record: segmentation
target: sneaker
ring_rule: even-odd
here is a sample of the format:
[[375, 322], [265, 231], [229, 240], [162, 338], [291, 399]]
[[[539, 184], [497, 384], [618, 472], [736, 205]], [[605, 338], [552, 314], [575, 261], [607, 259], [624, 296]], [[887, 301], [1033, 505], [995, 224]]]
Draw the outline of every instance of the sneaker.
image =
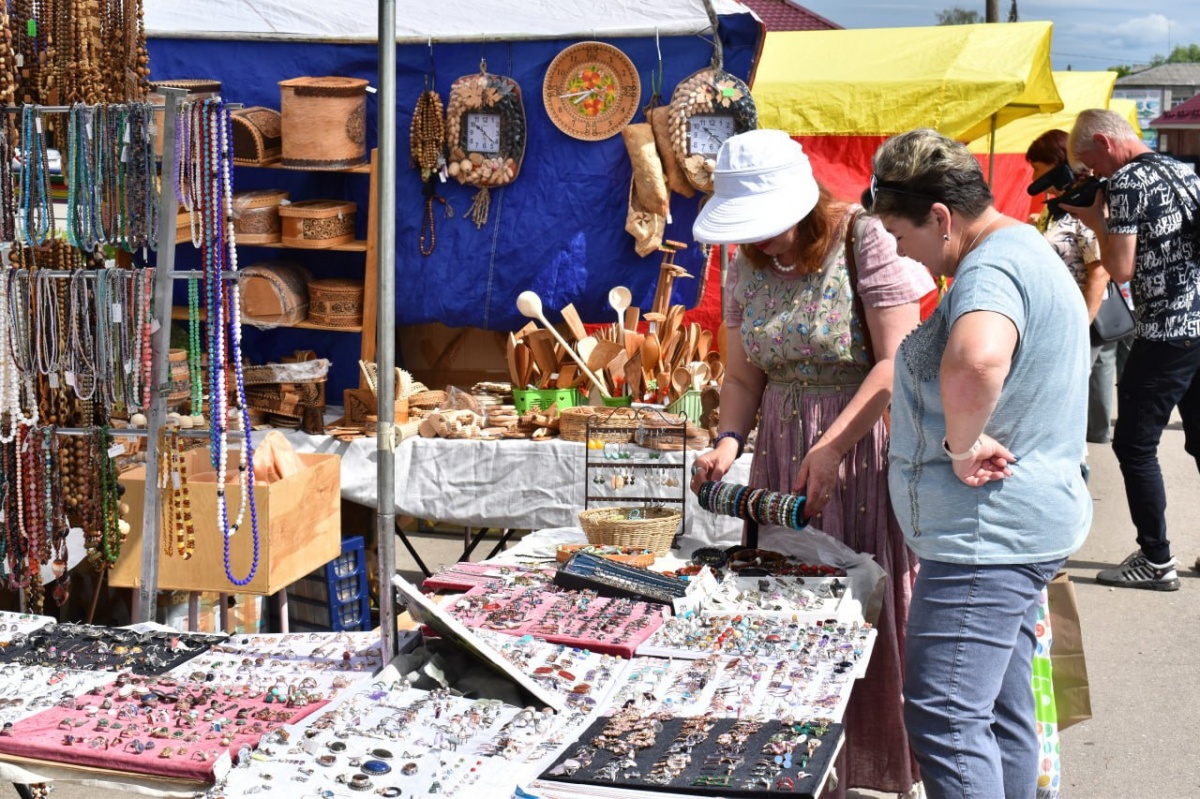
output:
[[1173, 557], [1167, 564], [1156, 564], [1148, 561], [1140, 549], [1135, 551], [1117, 567], [1100, 571], [1096, 578], [1097, 582], [1103, 585], [1119, 587], [1131, 587], [1162, 591], [1175, 591], [1181, 587], [1176, 571], [1176, 561]]

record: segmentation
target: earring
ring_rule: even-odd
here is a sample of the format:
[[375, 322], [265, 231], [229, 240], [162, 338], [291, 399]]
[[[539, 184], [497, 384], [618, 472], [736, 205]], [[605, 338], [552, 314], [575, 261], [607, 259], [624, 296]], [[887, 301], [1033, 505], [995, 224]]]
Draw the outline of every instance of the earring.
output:
[[948, 234], [943, 234], [943, 240], [947, 242], [951, 239], [950, 238]]

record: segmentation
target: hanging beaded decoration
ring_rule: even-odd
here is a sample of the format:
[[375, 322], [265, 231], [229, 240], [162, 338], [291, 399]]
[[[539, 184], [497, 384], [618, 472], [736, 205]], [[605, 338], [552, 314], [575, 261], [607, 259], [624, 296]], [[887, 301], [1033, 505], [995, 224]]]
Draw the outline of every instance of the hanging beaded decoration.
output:
[[[209, 98], [183, 106], [185, 137], [191, 141], [190, 156], [194, 163], [177, 166], [177, 175], [191, 170], [187, 193], [193, 210], [194, 228], [199, 228], [207, 315], [212, 464], [217, 473], [217, 517], [223, 536], [223, 556], [227, 578], [235, 585], [244, 586], [254, 579], [259, 565], [260, 539], [253, 490], [253, 450], [241, 358], [240, 296], [236, 279], [224, 280], [223, 273], [237, 271], [237, 256], [233, 222], [229, 109], [220, 98]], [[226, 490], [230, 414], [226, 365], [232, 365], [235, 377], [235, 406], [233, 411], [245, 436], [239, 452], [238, 479], [241, 497], [236, 520], [230, 523]], [[253, 554], [249, 572], [245, 578], [234, 577], [230, 560], [230, 540], [244, 522], [247, 508], [251, 519]]]
[[162, 524], [161, 530], [164, 553], [169, 556], [177, 549], [181, 559], [190, 559], [194, 553], [195, 543], [195, 532], [193, 523], [185, 457], [185, 440], [173, 427], [169, 432], [165, 428], [159, 431], [159, 483], [161, 491]]
[[104, 425], [99, 430], [97, 440], [100, 444], [96, 453], [100, 476], [101, 526], [99, 542], [103, 568], [112, 568], [120, 557], [120, 552], [130, 530], [129, 523], [120, 518], [118, 478], [112, 439], [108, 426]]
[[32, 245], [40, 244], [54, 235], [54, 216], [51, 206], [49, 173], [43, 117], [40, 110], [30, 105], [24, 105], [22, 111], [21, 145], [25, 156], [22, 161], [20, 181], [21, 193], [21, 239]]
[[[414, 111], [410, 131], [410, 147], [412, 164], [421, 174], [425, 204], [419, 240], [420, 253], [424, 256], [431, 255], [436, 244], [436, 234], [434, 220], [434, 200], [446, 204], [446, 200], [437, 194], [438, 174], [446, 165], [445, 150], [444, 112], [441, 98], [435, 90], [426, 89], [419, 97]], [[447, 204], [447, 215], [453, 212]]]

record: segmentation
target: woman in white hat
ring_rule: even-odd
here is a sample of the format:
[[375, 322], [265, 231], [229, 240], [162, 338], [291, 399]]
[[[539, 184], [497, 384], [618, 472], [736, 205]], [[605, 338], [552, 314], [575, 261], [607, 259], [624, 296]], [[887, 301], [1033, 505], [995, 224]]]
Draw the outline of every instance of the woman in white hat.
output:
[[919, 324], [919, 299], [935, 287], [925, 268], [897, 255], [895, 242], [878, 221], [861, 214], [861, 206], [836, 201], [817, 183], [801, 146], [781, 130], [756, 130], [729, 138], [718, 153], [713, 194], [693, 225], [694, 238], [705, 243], [740, 245], [724, 285], [724, 323], [732, 329], [721, 401], [720, 430], [713, 450], [698, 457], [693, 489], [706, 480], [721, 480], [741, 451], [760, 411], [761, 417], [749, 484], [804, 495], [811, 524], [855, 549], [873, 555], [890, 576], [878, 622], [879, 636], [866, 677], [854, 692], [846, 716], [846, 757], [838, 764], [842, 786], [904, 793], [911, 789], [917, 775], [903, 729], [901, 703], [903, 638], [915, 565], [889, 507], [887, 488], [887, 431], [883, 417], [891, 397], [894, 353], [902, 338]]

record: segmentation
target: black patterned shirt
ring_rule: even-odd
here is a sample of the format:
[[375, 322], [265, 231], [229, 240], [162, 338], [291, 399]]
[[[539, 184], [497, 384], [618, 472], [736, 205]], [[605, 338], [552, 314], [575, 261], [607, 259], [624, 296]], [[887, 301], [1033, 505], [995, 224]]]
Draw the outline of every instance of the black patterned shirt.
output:
[[1136, 235], [1135, 268], [1131, 284], [1137, 322], [1136, 335], [1141, 338], [1163, 341], [1200, 338], [1200, 244], [1198, 240], [1196, 198], [1200, 198], [1200, 180], [1190, 166], [1169, 158], [1156, 155], [1143, 155], [1118, 170], [1108, 182], [1108, 231], [1112, 234]]

